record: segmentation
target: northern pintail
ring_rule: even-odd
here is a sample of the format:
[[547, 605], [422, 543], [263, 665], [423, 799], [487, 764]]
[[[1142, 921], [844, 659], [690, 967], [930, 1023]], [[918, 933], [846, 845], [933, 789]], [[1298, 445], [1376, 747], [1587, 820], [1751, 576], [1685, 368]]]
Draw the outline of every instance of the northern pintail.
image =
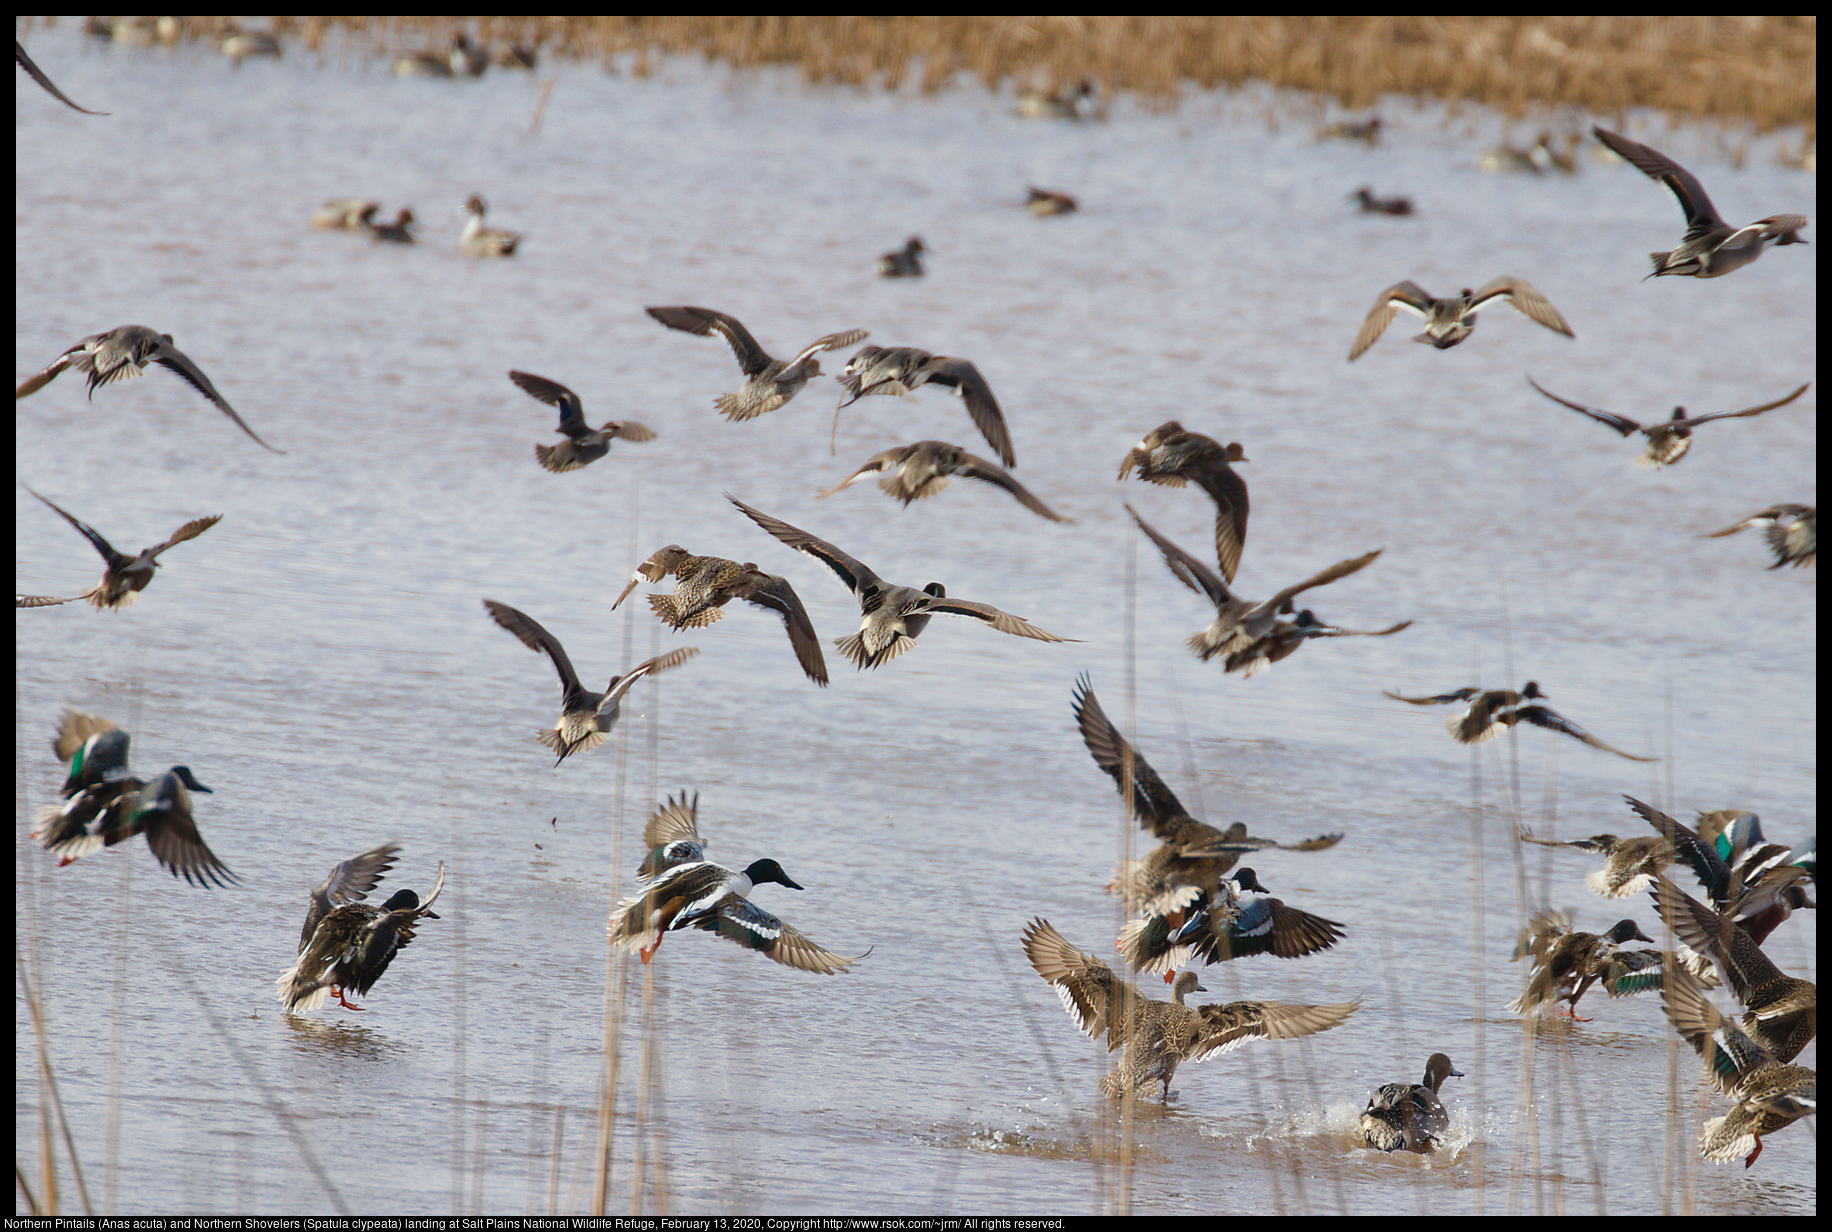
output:
[[289, 1014], [302, 1013], [321, 1006], [333, 991], [343, 1008], [359, 1011], [365, 1008], [349, 1003], [345, 994], [366, 995], [388, 968], [398, 951], [415, 939], [417, 926], [425, 918], [441, 919], [432, 909], [443, 890], [446, 866], [441, 862], [433, 892], [423, 903], [411, 888], [398, 891], [379, 907], [359, 901], [342, 903], [317, 921], [295, 964], [276, 978], [277, 995]]
[[1649, 891], [1660, 915], [1683, 945], [1721, 969], [1739, 1003], [1744, 1007], [1743, 1028], [1779, 1062], [1791, 1062], [1817, 1035], [1816, 983], [1784, 974], [1747, 933], [1727, 916], [1693, 898], [1668, 880], [1656, 879]]
[[577, 394], [557, 382], [529, 373], [511, 370], [508, 374], [513, 383], [536, 400], [558, 408], [559, 422], [556, 430], [569, 440], [556, 446], [534, 445], [535, 455], [540, 465], [549, 472], [562, 473], [579, 469], [606, 456], [614, 439], [642, 442], [655, 439], [655, 432], [643, 425], [630, 421], [610, 421], [596, 429], [590, 428], [585, 420], [582, 401]]
[[250, 58], [282, 58], [283, 52], [280, 43], [272, 32], [242, 30], [232, 26], [223, 33], [217, 42], [218, 50], [231, 59], [237, 69], [243, 61]]
[[1370, 187], [1364, 185], [1348, 198], [1358, 203], [1361, 212], [1400, 216], [1410, 216], [1415, 212], [1412, 200], [1406, 197], [1394, 197], [1382, 198], [1375, 195]]
[[396, 219], [393, 223], [375, 223], [370, 228], [371, 238], [377, 242], [411, 244], [416, 242], [413, 232], [416, 221], [414, 213], [410, 208], [403, 208], [398, 211]]
[[824, 948], [747, 897], [758, 885], [775, 884], [801, 890], [774, 858], [757, 860], [739, 872], [702, 859], [662, 868], [639, 895], [625, 900], [615, 908], [608, 927], [611, 943], [636, 952], [647, 965], [669, 932], [690, 927], [708, 931], [791, 968], [817, 974], [842, 973], [871, 952], [849, 958]]
[[484, 222], [488, 206], [480, 195], [472, 194], [465, 202], [460, 212], [470, 215], [458, 241], [458, 249], [467, 255], [482, 258], [513, 256], [523, 236], [519, 233], [485, 227]]
[[1015, 467], [1015, 456], [1002, 412], [985, 378], [970, 360], [938, 355], [913, 347], [891, 348], [868, 346], [853, 355], [838, 378], [847, 395], [837, 406], [833, 430], [837, 434], [838, 412], [864, 396], [877, 395], [898, 396], [908, 394], [928, 383], [948, 388], [960, 396], [970, 417], [1006, 468]]
[[1186, 905], [1168, 913], [1150, 913], [1125, 924], [1115, 946], [1129, 965], [1140, 972], [1163, 972], [1168, 983], [1177, 968], [1190, 964], [1214, 964], [1265, 953], [1292, 960], [1330, 948], [1345, 935], [1341, 924], [1289, 906], [1270, 895], [1251, 867], [1242, 867], [1219, 881], [1215, 889], [1202, 891]]
[[1654, 271], [1646, 277], [1671, 276], [1719, 277], [1756, 260], [1770, 246], [1807, 243], [1797, 233], [1810, 223], [1806, 216], [1795, 214], [1773, 215], [1737, 229], [1722, 220], [1697, 178], [1665, 155], [1594, 125], [1592, 131], [1598, 140], [1636, 166], [1643, 174], [1665, 185], [1677, 199], [1686, 217], [1687, 230], [1681, 242], [1672, 251], [1649, 253]]
[[1026, 207], [1033, 215], [1040, 217], [1049, 217], [1076, 211], [1079, 206], [1076, 198], [1066, 193], [1029, 186]]
[[646, 855], [636, 871], [639, 878], [652, 879], [678, 866], [704, 861], [707, 842], [697, 830], [698, 793], [682, 792], [678, 799], [672, 795], [652, 812], [645, 825], [643, 839]]
[[914, 500], [938, 494], [949, 485], [949, 475], [975, 479], [1001, 487], [1026, 508], [1047, 519], [1058, 522], [1073, 521], [1049, 509], [1008, 472], [995, 463], [970, 454], [957, 445], [939, 441], [923, 441], [890, 449], [873, 456], [848, 478], [818, 495], [825, 498], [872, 475], [879, 475], [879, 485], [886, 494], [901, 500], [906, 507]]
[[397, 55], [390, 70], [397, 76], [421, 76], [447, 78], [481, 76], [488, 67], [488, 61], [482, 49], [472, 45], [466, 34], [461, 31], [454, 35], [450, 50], [445, 54], [429, 51], [418, 51]]
[[314, 213], [311, 219], [311, 226], [316, 229], [340, 229], [358, 231], [368, 231], [373, 227], [375, 215], [380, 209], [379, 202], [363, 199], [333, 199], [323, 203]]
[[220, 394], [199, 367], [173, 345], [173, 337], [139, 325], [124, 325], [109, 331], [85, 337], [33, 377], [16, 387], [16, 401], [38, 391], [68, 368], [86, 375], [90, 399], [98, 386], [139, 375], [149, 363], [158, 363], [176, 373], [232, 420], [256, 442], [276, 453], [285, 453], [268, 445], [250, 428]]
[[1607, 833], [1579, 839], [1559, 840], [1536, 837], [1528, 828], [1522, 827], [1517, 830], [1519, 840], [1549, 847], [1562, 847], [1604, 855], [1604, 866], [1587, 875], [1586, 886], [1603, 897], [1620, 898], [1639, 893], [1678, 858], [1671, 844], [1661, 836], [1639, 836], [1623, 838]]
[[1535, 681], [1528, 681], [1520, 692], [1508, 690], [1482, 690], [1469, 686], [1449, 693], [1424, 697], [1409, 697], [1383, 690], [1386, 696], [1415, 705], [1432, 705], [1469, 702], [1466, 711], [1447, 719], [1445, 725], [1455, 740], [1467, 744], [1486, 742], [1522, 721], [1570, 736], [1586, 744], [1631, 760], [1650, 762], [1660, 759], [1629, 754], [1595, 737], [1548, 707], [1529, 703], [1546, 697]]
[[891, 251], [881, 257], [878, 264], [878, 273], [884, 277], [920, 277], [925, 273], [921, 258], [926, 249], [920, 237], [910, 236], [902, 249]]
[[1816, 567], [1816, 506], [1797, 504], [1778, 504], [1722, 529], [1699, 537], [1721, 537], [1734, 534], [1752, 526], [1763, 527], [1765, 539], [1775, 556], [1775, 562], [1769, 569], [1778, 569], [1786, 565]]
[[1636, 460], [1637, 466], [1656, 468], [1675, 463], [1687, 454], [1691, 446], [1692, 429], [1701, 424], [1720, 419], [1756, 416], [1794, 401], [1810, 387], [1809, 381], [1779, 400], [1747, 409], [1688, 417], [1684, 407], [1675, 407], [1669, 420], [1645, 425], [1633, 419], [1576, 403], [1549, 392], [1528, 376], [1529, 384], [1545, 397], [1617, 431], [1624, 438], [1639, 432], [1647, 438], [1647, 448]]
[[676, 630], [708, 626], [721, 618], [724, 605], [737, 598], [775, 613], [782, 619], [794, 653], [807, 677], [824, 687], [829, 681], [819, 641], [803, 603], [786, 578], [761, 572], [754, 563], [688, 553], [682, 546], [672, 544], [658, 550], [636, 568], [631, 579], [611, 605], [614, 611], [636, 586], [644, 582], [658, 583], [671, 574], [680, 580], [671, 595], [652, 594], [647, 598], [652, 609], [663, 622]]
[[934, 614], [972, 617], [1002, 633], [1048, 642], [1074, 641], [1043, 630], [1021, 618], [984, 603], [948, 597], [942, 583], [932, 582], [920, 590], [888, 583], [863, 564], [831, 544], [785, 522], [755, 510], [727, 494], [729, 500], [758, 525], [781, 542], [822, 562], [850, 589], [860, 605], [862, 616], [858, 633], [834, 640], [837, 648], [860, 669], [879, 667], [912, 649]]
[[1377, 114], [1361, 121], [1342, 121], [1320, 128], [1316, 135], [1318, 140], [1341, 140], [1358, 142], [1371, 146], [1378, 145], [1382, 128], [1382, 120]]
[[1107, 889], [1121, 894], [1128, 909], [1168, 918], [1220, 887], [1221, 880], [1246, 852], [1272, 848], [1299, 851], [1324, 850], [1338, 844], [1344, 835], [1335, 833], [1292, 844], [1249, 836], [1245, 824], [1237, 822], [1223, 830], [1193, 818], [1175, 795], [1106, 716], [1085, 673], [1078, 678], [1072, 697], [1072, 710], [1086, 746], [1097, 767], [1111, 777], [1143, 829], [1159, 840], [1161, 845], [1143, 859], [1122, 868]]
[[775, 359], [762, 349], [747, 329], [734, 317], [721, 312], [694, 306], [646, 307], [648, 314], [669, 328], [703, 336], [722, 335], [731, 346], [746, 380], [736, 393], [718, 396], [713, 403], [730, 420], [745, 420], [778, 409], [796, 396], [811, 378], [822, 374], [817, 354], [861, 341], [870, 331], [855, 329], [828, 334], [809, 344], [788, 361]]
[[1040, 977], [1049, 984], [1082, 1033], [1099, 1041], [1105, 1035], [1109, 1052], [1125, 1048], [1116, 1067], [1101, 1079], [1101, 1093], [1111, 1098], [1147, 1094], [1152, 1085], [1161, 1085], [1163, 1101], [1169, 1103], [1170, 1081], [1180, 1063], [1200, 1061], [1256, 1039], [1296, 1039], [1338, 1027], [1359, 1009], [1359, 1002], [1314, 1005], [1244, 1000], [1223, 1005], [1188, 1006], [1184, 999], [1190, 992], [1203, 990], [1195, 971], [1185, 971], [1176, 978], [1170, 1003], [1148, 999], [1135, 985], [1121, 980], [1105, 962], [1072, 946], [1049, 922], [1038, 917], [1027, 924], [1022, 935], [1025, 954]]
[[1701, 1155], [1715, 1162], [1730, 1162], [1742, 1156], [1747, 1169], [1761, 1154], [1763, 1136], [1777, 1132], [1816, 1110], [1816, 1070], [1785, 1063], [1768, 1048], [1739, 1029], [1710, 1002], [1698, 981], [1679, 971], [1662, 992], [1670, 1022], [1706, 1061], [1706, 1077], [1735, 1102], [1728, 1114], [1704, 1122], [1700, 1137]]
[[1666, 967], [1661, 950], [1622, 950], [1624, 944], [1632, 940], [1654, 943], [1631, 919], [1623, 919], [1601, 935], [1573, 930], [1570, 917], [1561, 913], [1540, 912], [1523, 932], [1512, 961], [1531, 954], [1534, 960], [1526, 991], [1508, 1006], [1511, 1013], [1531, 1014], [1546, 1006], [1563, 1002], [1574, 1021], [1586, 1021], [1575, 1014], [1575, 1005], [1592, 985], [1600, 980], [1612, 998], [1650, 991], [1660, 986]]
[[535, 738], [556, 755], [556, 767], [572, 753], [588, 751], [601, 745], [620, 718], [620, 698], [643, 677], [673, 668], [699, 652], [696, 647], [682, 647], [639, 663], [623, 675], [613, 676], [603, 693], [585, 689], [560, 642], [537, 621], [511, 606], [487, 599], [482, 602], [493, 619], [532, 650], [547, 653], [560, 679], [563, 691], [562, 712], [554, 727], [540, 730]]
[[[61, 516], [86, 537], [105, 562], [105, 572], [97, 583], [82, 594], [52, 601], [59, 603], [86, 599], [99, 610], [119, 610], [133, 604], [141, 591], [148, 587], [159, 565], [157, 557], [176, 545], [197, 537], [217, 523], [223, 515], [215, 515], [190, 521], [180, 527], [165, 541], [142, 550], [133, 557], [118, 551], [94, 529], [28, 487], [28, 491]], [[50, 602], [39, 602], [31, 606], [46, 606]]]
[[1140, 479], [1165, 486], [1180, 487], [1192, 479], [1216, 504], [1215, 544], [1222, 577], [1231, 582], [1236, 575], [1244, 543], [1250, 509], [1248, 489], [1244, 480], [1229, 464], [1249, 461], [1240, 442], [1231, 442], [1224, 448], [1212, 437], [1184, 430], [1178, 421], [1167, 421], [1151, 431], [1123, 458], [1118, 477], [1123, 480], [1135, 467]]
[[[1256, 643], [1278, 632], [1278, 616], [1292, 611], [1292, 599], [1303, 591], [1328, 584], [1359, 571], [1377, 559], [1382, 549], [1338, 563], [1257, 603], [1237, 597], [1216, 572], [1158, 532], [1129, 506], [1124, 506], [1144, 534], [1157, 546], [1172, 575], [1210, 602], [1216, 613], [1208, 628], [1190, 637], [1186, 643], [1193, 654], [1206, 661], [1218, 655], [1229, 656], [1253, 651]], [[1245, 658], [1239, 666], [1248, 666]]]
[[1449, 1120], [1439, 1095], [1443, 1081], [1449, 1077], [1463, 1077], [1445, 1053], [1435, 1053], [1429, 1058], [1421, 1081], [1415, 1084], [1395, 1083], [1382, 1086], [1371, 1097], [1361, 1117], [1360, 1127], [1364, 1143], [1371, 1148], [1384, 1151], [1404, 1150], [1416, 1153], [1430, 1153], [1449, 1128]]
[[69, 710], [62, 721], [53, 747], [70, 768], [64, 788], [66, 804], [45, 806], [37, 812], [31, 837], [59, 858], [59, 868], [143, 833], [157, 861], [175, 876], [201, 888], [230, 885], [238, 879], [212, 852], [200, 834], [192, 812], [189, 792], [213, 792], [196, 780], [188, 766], [178, 765], [151, 780], [142, 780], [128, 770], [129, 735], [101, 717]]
[[1354, 630], [1322, 623], [1310, 608], [1299, 610], [1291, 620], [1275, 619], [1268, 632], [1223, 656], [1224, 672], [1252, 676], [1291, 655], [1312, 639], [1352, 636], [1387, 636], [1409, 629], [1412, 620], [1401, 621], [1382, 630]]
[[1479, 168], [1485, 172], [1495, 173], [1516, 172], [1540, 175], [1555, 171], [1566, 174], [1574, 174], [1579, 170], [1575, 152], [1581, 138], [1575, 133], [1567, 133], [1563, 139], [1564, 149], [1556, 148], [1551, 133], [1542, 131], [1530, 147], [1521, 148], [1505, 144], [1485, 151], [1478, 160]]
[[1571, 329], [1553, 305], [1537, 289], [1522, 279], [1501, 275], [1474, 292], [1466, 288], [1454, 297], [1437, 299], [1409, 280], [1397, 283], [1381, 292], [1356, 336], [1348, 357], [1351, 363], [1372, 346], [1401, 308], [1425, 320], [1425, 331], [1412, 340], [1445, 349], [1458, 345], [1474, 331], [1477, 313], [1496, 298], [1508, 303], [1532, 320], [1558, 333], [1573, 337]]
[[22, 43], [16, 38], [16, 64], [23, 70], [46, 91], [59, 101], [71, 108], [87, 115], [106, 116], [112, 113], [91, 111], [76, 104], [62, 92], [36, 64], [23, 47]]
[[1082, 78], [1073, 89], [1055, 90], [1025, 89], [1018, 94], [1016, 113], [1024, 118], [1049, 118], [1075, 121], [1099, 118], [1100, 111], [1098, 94], [1094, 84], [1089, 78]]

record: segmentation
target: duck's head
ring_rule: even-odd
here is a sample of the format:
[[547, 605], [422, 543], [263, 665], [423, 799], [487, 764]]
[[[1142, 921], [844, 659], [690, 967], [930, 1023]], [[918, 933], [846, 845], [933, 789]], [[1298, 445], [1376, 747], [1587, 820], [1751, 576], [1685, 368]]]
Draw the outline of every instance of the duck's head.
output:
[[778, 862], [773, 859], [766, 858], [754, 862], [745, 871], [746, 877], [752, 882], [753, 886], [768, 883], [774, 883], [800, 890], [804, 888], [789, 878]]
[[1193, 970], [1185, 970], [1175, 976], [1175, 980], [1173, 988], [1173, 998], [1180, 1003], [1190, 992], [1204, 992], [1208, 991], [1200, 984], [1199, 975]]
[[1230, 442], [1226, 447], [1224, 453], [1225, 460], [1230, 463], [1249, 461], [1244, 452], [1244, 447], [1238, 442]]
[[938, 582], [931, 582], [923, 588], [924, 592], [936, 598], [941, 598], [946, 597], [946, 593], [944, 585]]
[[1529, 680], [1520, 693], [1523, 698], [1543, 699], [1549, 697], [1540, 688], [1536, 681]]
[[170, 772], [182, 782], [188, 790], [195, 792], [202, 792], [208, 794], [213, 794], [213, 790], [203, 785], [196, 780], [188, 766], [181, 765], [172, 767]]
[[1605, 935], [1609, 939], [1618, 945], [1634, 940], [1650, 943], [1654, 943], [1654, 939], [1644, 934], [1633, 920], [1625, 918], [1612, 927]]
[[472, 214], [482, 217], [487, 212], [487, 205], [480, 195], [474, 194], [468, 197], [461, 208], [460, 212]]
[[1234, 882], [1239, 889], [1263, 893], [1269, 892], [1265, 886], [1259, 882], [1253, 869], [1249, 867], [1243, 867], [1232, 874], [1230, 879]]
[[1428, 1078], [1427, 1084], [1435, 1091], [1446, 1077], [1461, 1077], [1465, 1076], [1462, 1072], [1455, 1070], [1453, 1064], [1448, 1056], [1442, 1053], [1435, 1053], [1428, 1060], [1426, 1073]]

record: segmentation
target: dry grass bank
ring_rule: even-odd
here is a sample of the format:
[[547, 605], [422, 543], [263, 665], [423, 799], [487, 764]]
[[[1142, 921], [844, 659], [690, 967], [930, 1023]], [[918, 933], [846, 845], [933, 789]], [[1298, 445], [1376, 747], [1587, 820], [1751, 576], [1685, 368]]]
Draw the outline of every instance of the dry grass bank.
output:
[[1810, 16], [1127, 17], [851, 16], [795, 17], [275, 17], [276, 31], [315, 46], [340, 31], [393, 47], [440, 46], [458, 28], [494, 43], [537, 43], [546, 56], [606, 60], [634, 56], [640, 72], [648, 54], [695, 53], [737, 65], [797, 65], [812, 82], [939, 89], [964, 72], [990, 87], [1062, 88], [1090, 78], [1106, 93], [1124, 89], [1169, 106], [1189, 87], [1209, 89], [1258, 81], [1316, 93], [1351, 108], [1371, 106], [1388, 94], [1480, 102], [1515, 117], [1558, 105], [1606, 114], [1647, 106], [1682, 116], [1752, 124], [1759, 132], [1789, 125], [1816, 126], [1817, 19]]

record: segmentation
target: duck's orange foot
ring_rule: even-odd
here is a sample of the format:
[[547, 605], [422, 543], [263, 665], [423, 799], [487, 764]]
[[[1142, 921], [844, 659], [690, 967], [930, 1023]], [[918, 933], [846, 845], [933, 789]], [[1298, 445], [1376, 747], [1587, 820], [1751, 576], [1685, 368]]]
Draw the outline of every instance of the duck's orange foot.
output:
[[1167, 985], [1173, 984], [1178, 971], [1174, 969], [1164, 972], [1164, 981]]
[[1756, 1144], [1755, 1149], [1746, 1157], [1744, 1165], [1746, 1169], [1752, 1165], [1760, 1155], [1763, 1148], [1763, 1143], [1759, 1136], [1755, 1138]]
[[364, 1011], [364, 1007], [350, 1003], [345, 997], [342, 988], [334, 988], [333, 992], [339, 1004], [349, 1010], [360, 1012]]
[[639, 951], [641, 962], [645, 965], [649, 964], [652, 957], [661, 944], [659, 938], [653, 945], [642, 947]]

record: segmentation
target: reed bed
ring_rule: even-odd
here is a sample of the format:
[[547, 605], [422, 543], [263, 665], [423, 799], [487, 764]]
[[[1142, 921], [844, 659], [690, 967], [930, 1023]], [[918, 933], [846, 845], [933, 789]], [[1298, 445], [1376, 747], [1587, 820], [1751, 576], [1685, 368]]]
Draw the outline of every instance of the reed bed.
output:
[[[1676, 116], [1753, 124], [1759, 133], [1794, 124], [1816, 131], [1817, 22], [1815, 16], [1683, 16], [884, 16], [413, 17], [275, 17], [274, 31], [314, 49], [350, 37], [399, 48], [438, 45], [461, 29], [487, 42], [538, 46], [542, 53], [646, 72], [652, 55], [696, 54], [738, 66], [797, 66], [811, 83], [940, 91], [964, 76], [991, 88], [1063, 89], [1088, 79], [1107, 95], [1124, 89], [1158, 106], [1172, 106], [1188, 91], [1235, 87], [1256, 81], [1316, 94], [1347, 108], [1367, 108], [1392, 94], [1481, 103], [1513, 118], [1560, 106], [1607, 114], [1637, 107], [1660, 109]], [[213, 32], [201, 24], [183, 28], [197, 37]]]

